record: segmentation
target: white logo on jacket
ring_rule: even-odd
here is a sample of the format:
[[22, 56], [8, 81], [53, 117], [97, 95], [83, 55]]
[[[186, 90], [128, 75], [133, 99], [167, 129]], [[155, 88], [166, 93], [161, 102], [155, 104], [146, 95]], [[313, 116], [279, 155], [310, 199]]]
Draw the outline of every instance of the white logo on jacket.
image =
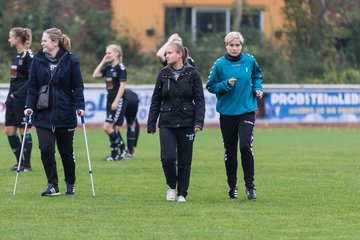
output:
[[186, 137], [189, 138], [189, 141], [193, 141], [194, 139], [194, 135], [196, 134], [186, 134]]

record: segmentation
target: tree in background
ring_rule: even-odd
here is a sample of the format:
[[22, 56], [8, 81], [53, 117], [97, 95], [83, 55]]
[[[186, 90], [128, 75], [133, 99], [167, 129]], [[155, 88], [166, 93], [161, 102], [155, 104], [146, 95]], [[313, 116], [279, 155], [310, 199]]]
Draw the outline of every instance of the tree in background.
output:
[[[32, 49], [35, 51], [39, 48], [43, 31], [48, 28], [55, 27], [59, 28], [72, 39], [72, 50], [79, 58], [81, 62], [83, 72], [91, 72], [96, 65], [99, 58], [103, 56], [107, 43], [112, 40], [116, 40], [116, 35], [111, 26], [111, 21], [110, 0], [79, 0], [75, 1], [67, 0], [14, 0], [10, 1], [4, 0], [0, 0], [1, 7], [0, 14], [0, 50], [1, 54], [0, 59], [0, 65], [9, 65], [2, 63], [9, 62], [12, 55], [10, 48], [7, 41], [9, 31], [12, 27], [21, 26], [32, 29], [33, 37]], [[4, 74], [0, 73], [0, 79]]]
[[[283, 11], [287, 23], [284, 28], [286, 45], [275, 44], [263, 38], [262, 34], [254, 19], [258, 19], [247, 5], [245, 0], [236, 0], [232, 14], [233, 31], [239, 31], [243, 33], [245, 38], [244, 52], [253, 54], [262, 67], [265, 83], [360, 83], [360, 27], [359, 0], [284, 0], [285, 4]], [[129, 38], [128, 32], [133, 30], [131, 23], [119, 22], [119, 28], [121, 32], [116, 32], [112, 25], [111, 0], [11, 0], [0, 0], [0, 79], [7, 82], [9, 78], [9, 67], [13, 49], [9, 47], [7, 40], [9, 31], [12, 27], [19, 26], [31, 28], [33, 32], [33, 43], [32, 48], [35, 52], [40, 46], [42, 32], [46, 29], [52, 27], [58, 27], [72, 39], [72, 50], [79, 58], [81, 62], [83, 75], [86, 82], [96, 81], [90, 75], [104, 54], [106, 46], [110, 43], [120, 44], [124, 51], [124, 62], [128, 69], [129, 83], [154, 83], [158, 71], [161, 66], [156, 60], [154, 52], [146, 53], [140, 53], [140, 40]], [[192, 43], [191, 32], [186, 27], [189, 23], [182, 19], [179, 26], [170, 23], [171, 32], [177, 32], [181, 35], [205, 82], [214, 61], [226, 52], [223, 46], [224, 32], [216, 32], [203, 34], [196, 43]], [[186, 1], [182, 0], [182, 10], [180, 16], [184, 17], [186, 8]]]
[[359, 73], [354, 75], [354, 69], [358, 68], [359, 64], [359, 14], [359, 1], [355, 0], [342, 1], [342, 0], [323, 1], [313, 0], [285, 0], [284, 15], [287, 22], [285, 28], [287, 39], [287, 54], [295, 82], [317, 82], [346, 83], [349, 79], [341, 79], [342, 72], [349, 70], [354, 77], [353, 81], [360, 83], [360, 79], [358, 79]]

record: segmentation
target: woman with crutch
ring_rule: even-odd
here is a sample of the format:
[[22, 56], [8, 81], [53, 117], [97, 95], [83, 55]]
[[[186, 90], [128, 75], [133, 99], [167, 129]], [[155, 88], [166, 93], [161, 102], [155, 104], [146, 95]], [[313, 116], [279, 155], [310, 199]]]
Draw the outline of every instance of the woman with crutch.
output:
[[[75, 192], [75, 159], [73, 146], [74, 138], [74, 132], [77, 125], [77, 115], [84, 116], [84, 97], [83, 93], [84, 89], [79, 60], [70, 52], [71, 44], [69, 37], [56, 28], [50, 28], [43, 32], [41, 44], [42, 48], [36, 53], [30, 71], [28, 93], [24, 114], [33, 116], [33, 125], [36, 127], [43, 166], [46, 174], [48, 186], [41, 196], [55, 196], [60, 195], [58, 183], [58, 176], [55, 158], [55, 143], [61, 156], [64, 171], [66, 187], [66, 195], [73, 195]], [[50, 87], [49, 106], [41, 110], [36, 108], [38, 91], [43, 86], [48, 84], [51, 80]]]

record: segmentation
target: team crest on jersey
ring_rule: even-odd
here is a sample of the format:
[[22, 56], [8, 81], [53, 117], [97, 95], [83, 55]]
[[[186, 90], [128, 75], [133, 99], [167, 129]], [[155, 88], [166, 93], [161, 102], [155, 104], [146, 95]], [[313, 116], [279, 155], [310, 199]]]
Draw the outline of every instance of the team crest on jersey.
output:
[[20, 59], [19, 58], [18, 65], [23, 65], [23, 61], [24, 60]]

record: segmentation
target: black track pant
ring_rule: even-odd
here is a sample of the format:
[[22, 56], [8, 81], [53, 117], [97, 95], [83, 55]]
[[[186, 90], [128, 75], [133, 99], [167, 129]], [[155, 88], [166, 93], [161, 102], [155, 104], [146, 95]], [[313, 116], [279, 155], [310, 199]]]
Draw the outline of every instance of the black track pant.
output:
[[193, 127], [179, 128], [171, 128], [161, 127], [159, 131], [160, 138], [161, 154], [161, 159], [162, 165], [166, 180], [167, 185], [172, 189], [176, 189], [177, 185], [178, 195], [187, 196], [187, 191], [189, 186], [191, 166], [193, 149], [193, 143], [195, 139], [194, 129]]
[[238, 140], [240, 140], [240, 145], [241, 161], [243, 170], [244, 180], [246, 188], [254, 188], [254, 159], [252, 149], [253, 135], [253, 131], [255, 123], [255, 113], [251, 112], [243, 115], [230, 116], [226, 115], [220, 115], [220, 124], [223, 138], [225, 154], [224, 156], [225, 164], [229, 187], [232, 188], [236, 187], [237, 181], [237, 169], [238, 165], [237, 156], [237, 152]]
[[62, 128], [57, 128], [53, 131], [51, 129], [36, 127], [39, 142], [39, 146], [41, 153], [41, 157], [43, 165], [47, 178], [49, 184], [58, 185], [58, 178], [56, 162], [55, 157], [55, 142], [60, 154], [63, 166], [65, 178], [65, 182], [70, 184], [74, 184], [76, 179], [75, 174], [75, 157], [73, 151], [74, 129]]

